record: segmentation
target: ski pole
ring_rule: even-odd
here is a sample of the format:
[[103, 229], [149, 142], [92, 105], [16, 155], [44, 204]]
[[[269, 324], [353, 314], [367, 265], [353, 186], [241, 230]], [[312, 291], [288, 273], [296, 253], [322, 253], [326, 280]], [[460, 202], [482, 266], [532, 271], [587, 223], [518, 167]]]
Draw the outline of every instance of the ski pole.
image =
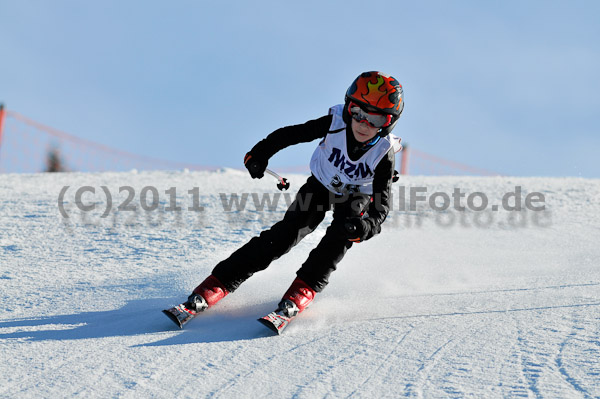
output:
[[[289, 189], [290, 185], [290, 184], [287, 179], [280, 176], [276, 173], [267, 168], [266, 167], [265, 172], [269, 174], [278, 180], [279, 182], [277, 185], [278, 189], [281, 191]], [[254, 171], [252, 172], [257, 172], [260, 166], [256, 163], [251, 163], [250, 168]]]
[[277, 186], [280, 191], [287, 190], [289, 189], [290, 185], [290, 184], [287, 179], [280, 176], [276, 173], [267, 168], [266, 167], [265, 172], [276, 178], [279, 182]]

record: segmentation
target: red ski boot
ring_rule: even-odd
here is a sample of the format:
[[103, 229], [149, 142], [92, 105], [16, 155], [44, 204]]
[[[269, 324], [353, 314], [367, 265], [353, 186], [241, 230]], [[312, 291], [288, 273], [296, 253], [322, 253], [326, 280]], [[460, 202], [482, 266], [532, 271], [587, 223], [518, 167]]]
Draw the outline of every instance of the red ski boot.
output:
[[187, 301], [192, 302], [188, 300], [198, 295], [202, 297], [204, 304], [200, 305], [202, 308], [196, 311], [202, 311], [207, 308], [212, 306], [222, 299], [229, 293], [219, 280], [215, 276], [211, 275], [203, 281], [199, 286], [194, 289], [193, 293]]
[[189, 296], [187, 301], [175, 307], [162, 311], [181, 328], [199, 313], [214, 305], [229, 293], [216, 277], [211, 275], [198, 286], [194, 289], [193, 293]]
[[[288, 317], [293, 317], [307, 308], [314, 298], [317, 293], [303, 281], [297, 277], [284, 295], [279, 305], [279, 309], [287, 309]], [[285, 308], [281, 306], [285, 303]]]
[[281, 334], [290, 321], [307, 307], [313, 300], [316, 293], [313, 289], [300, 279], [296, 278], [288, 290], [284, 295], [276, 310], [258, 320], [263, 324], [278, 334]]

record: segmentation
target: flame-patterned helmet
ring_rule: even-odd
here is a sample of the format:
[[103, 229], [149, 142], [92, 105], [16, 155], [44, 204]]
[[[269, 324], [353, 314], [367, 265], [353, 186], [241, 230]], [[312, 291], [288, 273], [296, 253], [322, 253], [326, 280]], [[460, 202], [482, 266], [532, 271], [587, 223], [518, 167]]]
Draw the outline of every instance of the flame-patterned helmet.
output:
[[347, 90], [345, 98], [345, 111], [343, 115], [344, 121], [348, 124], [351, 117], [347, 110], [350, 102], [354, 102], [366, 111], [392, 115], [392, 122], [389, 126], [382, 129], [380, 135], [385, 136], [393, 129], [404, 108], [403, 89], [399, 82], [391, 76], [377, 71], [372, 71], [368, 72], [364, 72], [357, 77]]

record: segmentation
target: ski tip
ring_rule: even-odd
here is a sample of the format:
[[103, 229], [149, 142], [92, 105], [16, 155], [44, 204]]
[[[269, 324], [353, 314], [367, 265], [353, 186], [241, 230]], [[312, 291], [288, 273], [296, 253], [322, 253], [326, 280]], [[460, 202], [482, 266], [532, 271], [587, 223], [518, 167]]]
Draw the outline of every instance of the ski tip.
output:
[[183, 327], [183, 326], [179, 320], [173, 313], [168, 310], [162, 310], [163, 313], [168, 316], [170, 320], [172, 320], [181, 330]]
[[280, 335], [281, 333], [271, 322], [262, 318], [258, 319], [257, 319], [262, 325], [269, 328], [269, 330], [273, 331], [275, 334]]
[[273, 325], [270, 321], [263, 318], [258, 318], [260, 319], [257, 319], [260, 323], [267, 327], [278, 335], [282, 334], [281, 333], [281, 331], [277, 329], [275, 325]]

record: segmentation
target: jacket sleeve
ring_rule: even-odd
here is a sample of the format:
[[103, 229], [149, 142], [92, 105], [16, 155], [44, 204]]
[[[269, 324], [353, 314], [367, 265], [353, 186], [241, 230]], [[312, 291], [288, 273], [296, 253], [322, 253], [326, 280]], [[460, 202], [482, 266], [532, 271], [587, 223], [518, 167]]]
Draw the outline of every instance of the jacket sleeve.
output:
[[332, 120], [332, 115], [327, 115], [317, 119], [308, 121], [303, 124], [288, 126], [276, 130], [255, 145], [250, 152], [265, 159], [269, 159], [277, 152], [289, 146], [300, 143], [308, 142], [325, 137], [329, 130]]
[[370, 226], [369, 238], [381, 232], [381, 225], [385, 220], [390, 210], [392, 198], [391, 192], [395, 165], [395, 153], [392, 147], [375, 168], [373, 184], [373, 200], [368, 209], [368, 217], [364, 219]]

